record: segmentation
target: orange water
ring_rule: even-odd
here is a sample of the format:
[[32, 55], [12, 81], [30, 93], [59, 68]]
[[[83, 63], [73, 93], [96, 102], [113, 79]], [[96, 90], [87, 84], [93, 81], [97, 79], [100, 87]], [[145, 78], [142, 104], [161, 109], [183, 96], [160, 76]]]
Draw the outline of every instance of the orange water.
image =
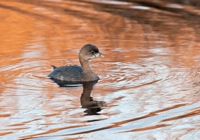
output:
[[[0, 99], [0, 138], [7, 140], [15, 139], [60, 140], [79, 139], [104, 140], [152, 140], [156, 139], [160, 140], [169, 139], [200, 140], [200, 135], [200, 60], [200, 12], [199, 7], [166, 1], [156, 0], [151, 2], [146, 0], [132, 2], [124, 0], [109, 1], [103, 0], [36, 0], [32, 1], [22, 0], [0, 0], [0, 76], [1, 80]], [[46, 77], [52, 69], [51, 64], [58, 66], [69, 64], [79, 64], [77, 55], [81, 47], [88, 43], [95, 44], [106, 57], [91, 61], [92, 68], [101, 78], [92, 91], [92, 95], [95, 100], [105, 101], [108, 105], [95, 115], [87, 114], [80, 104], [80, 96], [84, 87], [61, 88]]]

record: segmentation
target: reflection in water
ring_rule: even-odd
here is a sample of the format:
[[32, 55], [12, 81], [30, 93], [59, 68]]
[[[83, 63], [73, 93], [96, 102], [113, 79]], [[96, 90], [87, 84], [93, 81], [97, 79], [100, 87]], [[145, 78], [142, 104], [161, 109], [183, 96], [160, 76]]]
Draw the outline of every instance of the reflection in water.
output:
[[97, 115], [99, 114], [97, 113], [103, 109], [101, 108], [106, 106], [106, 103], [103, 101], [97, 101], [92, 98], [94, 97], [91, 97], [91, 93], [93, 89], [93, 87], [96, 83], [98, 81], [93, 81], [95, 82], [87, 82], [83, 83], [83, 91], [81, 95], [80, 101], [83, 108], [86, 108], [85, 113], [88, 115]]

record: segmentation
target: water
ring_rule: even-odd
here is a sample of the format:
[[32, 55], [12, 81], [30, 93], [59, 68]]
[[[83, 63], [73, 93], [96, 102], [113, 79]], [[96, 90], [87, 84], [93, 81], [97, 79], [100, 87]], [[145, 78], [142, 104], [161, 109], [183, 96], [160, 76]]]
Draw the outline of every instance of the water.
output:
[[[0, 76], [1, 80], [0, 113], [0, 136], [2, 140], [13, 139], [53, 140], [74, 139], [93, 139], [100, 140], [104, 139], [115, 140], [128, 139], [141, 140], [145, 139], [160, 140], [167, 139], [196, 140], [200, 139], [200, 84], [200, 45], [199, 41], [200, 33], [200, 24], [198, 19], [200, 15], [198, 4], [163, 1], [136, 1], [114, 0], [110, 1], [80, 0], [73, 1], [57, 0], [41, 0], [27, 1], [23, 0], [11, 1], [1, 0], [0, 5], [1, 20], [0, 27]], [[61, 66], [68, 64], [79, 64], [77, 55], [81, 47], [88, 43], [95, 44], [105, 56], [104, 58], [96, 59], [91, 62], [92, 68], [102, 79], [94, 85], [86, 85], [85, 92], [94, 99], [102, 103], [99, 108], [93, 110], [81, 107], [86, 103], [81, 97], [83, 86], [61, 88], [46, 77], [52, 70], [51, 65]]]

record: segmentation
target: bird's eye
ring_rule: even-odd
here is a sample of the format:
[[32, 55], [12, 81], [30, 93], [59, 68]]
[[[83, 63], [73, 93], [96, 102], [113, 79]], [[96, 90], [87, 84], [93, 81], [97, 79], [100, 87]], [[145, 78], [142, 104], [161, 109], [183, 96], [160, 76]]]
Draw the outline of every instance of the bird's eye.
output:
[[89, 51], [92, 53], [90, 54], [95, 54], [95, 52], [93, 51]]

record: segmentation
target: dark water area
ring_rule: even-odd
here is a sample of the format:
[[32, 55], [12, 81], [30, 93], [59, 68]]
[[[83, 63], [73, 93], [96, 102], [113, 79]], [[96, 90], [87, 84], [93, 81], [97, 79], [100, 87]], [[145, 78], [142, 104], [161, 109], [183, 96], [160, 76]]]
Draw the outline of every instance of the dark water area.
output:
[[[192, 0], [156, 0], [150, 1], [144, 0], [35, 0], [0, 0], [0, 7], [0, 86], [0, 140], [24, 139], [39, 140], [103, 140], [181, 140], [200, 140], [200, 135], [200, 13], [200, 2]], [[57, 66], [79, 64], [77, 56], [81, 47], [88, 43], [96, 45], [105, 56], [94, 60], [90, 62], [93, 71], [99, 75], [101, 79], [96, 83], [88, 83], [75, 87], [60, 87], [46, 77], [52, 70], [51, 64]]]

